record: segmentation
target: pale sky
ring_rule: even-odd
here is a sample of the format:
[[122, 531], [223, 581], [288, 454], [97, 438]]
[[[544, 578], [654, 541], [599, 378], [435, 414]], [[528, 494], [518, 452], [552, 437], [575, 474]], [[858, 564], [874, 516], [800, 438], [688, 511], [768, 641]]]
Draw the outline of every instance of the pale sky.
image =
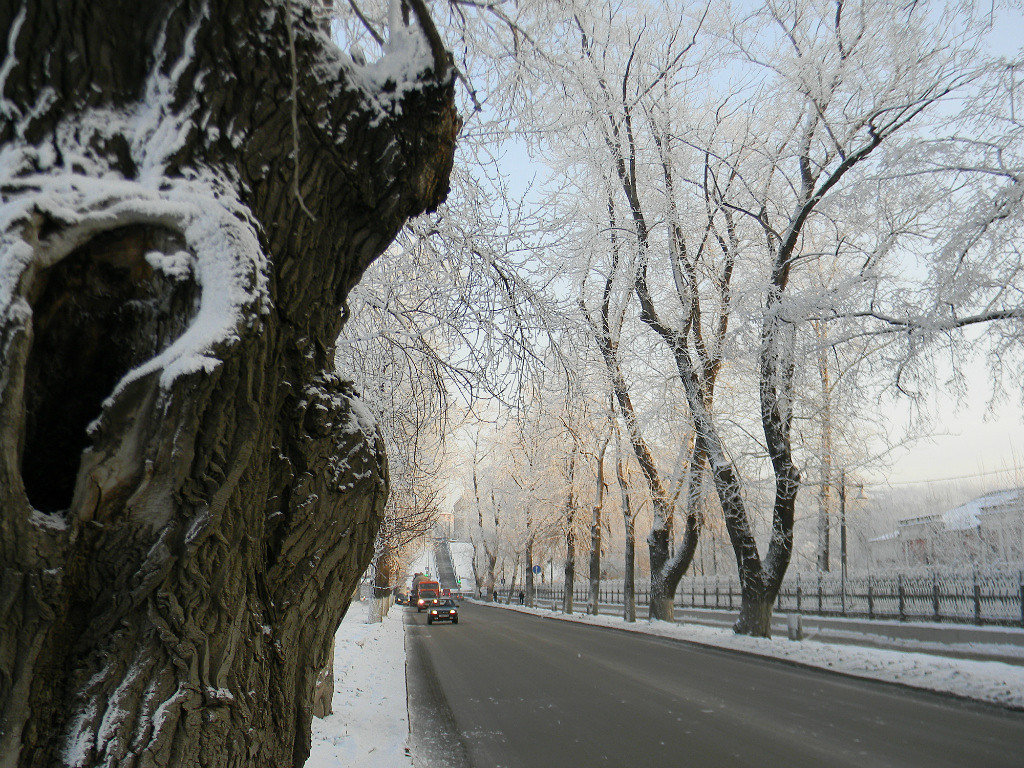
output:
[[[959, 477], [978, 474], [991, 475], [994, 481], [1005, 479], [1005, 486], [1016, 485], [1024, 481], [1020, 473], [994, 474], [998, 471], [1024, 468], [1024, 413], [1018, 399], [1005, 403], [993, 413], [986, 413], [985, 397], [979, 397], [964, 406], [959, 406], [946, 397], [938, 399], [941, 422], [935, 428], [944, 432], [919, 442], [911, 448], [897, 451], [887, 474], [891, 483]], [[1020, 393], [1011, 393], [1011, 397], [1017, 397]]]

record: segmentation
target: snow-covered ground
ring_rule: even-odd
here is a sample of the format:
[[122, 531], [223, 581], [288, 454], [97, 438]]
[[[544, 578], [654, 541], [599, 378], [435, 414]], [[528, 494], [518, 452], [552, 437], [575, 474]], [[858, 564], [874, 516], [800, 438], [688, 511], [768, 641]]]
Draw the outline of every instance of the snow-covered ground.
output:
[[336, 638], [334, 670], [335, 676], [333, 714], [324, 719], [314, 718], [311, 753], [305, 768], [411, 768], [412, 761], [408, 754], [408, 724], [405, 670], [404, 629], [402, 610], [392, 610], [381, 623], [366, 624], [367, 609], [365, 603], [353, 603], [339, 628]]
[[594, 616], [579, 614], [570, 617], [547, 609], [521, 607], [517, 605], [499, 605], [500, 608], [565, 620], [617, 628], [635, 632], [678, 639], [704, 645], [741, 651], [864, 678], [885, 681], [991, 703], [1019, 710], [1024, 709], [1024, 667], [993, 661], [979, 661], [942, 657], [926, 654], [812, 641], [791, 641], [784, 637], [767, 639], [738, 636], [729, 629], [692, 624], [674, 624], [643, 619], [629, 624], [620, 617], [604, 615]]

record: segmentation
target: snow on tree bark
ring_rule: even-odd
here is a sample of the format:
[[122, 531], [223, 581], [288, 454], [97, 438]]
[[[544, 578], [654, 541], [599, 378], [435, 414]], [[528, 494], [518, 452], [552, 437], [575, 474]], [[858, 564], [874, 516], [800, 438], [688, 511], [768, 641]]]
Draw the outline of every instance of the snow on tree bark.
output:
[[357, 66], [324, 35], [309, 2], [274, 0], [153, 1], [126, 11], [109, 0], [62, 3], [2, 0], [0, 9], [0, 582], [0, 766], [302, 766], [307, 754], [315, 683], [358, 575], [368, 563], [388, 488], [383, 444], [352, 386], [331, 372], [346, 294], [408, 218], [444, 200], [457, 128], [450, 63], [420, 2], [412, 3], [420, 28], [391, 31], [415, 56], [395, 49], [376, 65]]

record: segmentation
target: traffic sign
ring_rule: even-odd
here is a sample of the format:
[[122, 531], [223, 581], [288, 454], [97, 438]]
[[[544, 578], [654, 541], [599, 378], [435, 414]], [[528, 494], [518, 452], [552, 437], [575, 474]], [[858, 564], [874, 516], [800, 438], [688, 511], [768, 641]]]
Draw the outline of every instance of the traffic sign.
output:
[[532, 569], [534, 574], [540, 574], [542, 569], [540, 565], [534, 565]]

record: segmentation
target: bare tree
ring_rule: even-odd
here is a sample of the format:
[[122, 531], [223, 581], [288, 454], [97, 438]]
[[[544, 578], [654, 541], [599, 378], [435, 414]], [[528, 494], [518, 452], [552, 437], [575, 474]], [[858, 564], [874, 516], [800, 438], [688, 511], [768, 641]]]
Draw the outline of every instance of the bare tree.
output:
[[[721, 364], [721, 341], [726, 332], [732, 269], [728, 258], [719, 284], [721, 312], [710, 345], [704, 341], [695, 262], [688, 261], [683, 233], [676, 209], [668, 138], [655, 131], [666, 196], [669, 202], [671, 262], [678, 298], [684, 308], [682, 328], [672, 327], [659, 316], [646, 281], [652, 233], [637, 165], [638, 147], [634, 121], [643, 101], [662, 84], [674, 78], [696, 38], [673, 34], [658, 61], [647, 61], [640, 52], [643, 30], [629, 43], [628, 56], [617, 71], [609, 62], [609, 50], [595, 44], [596, 35], [578, 13], [573, 19], [579, 34], [581, 49], [595, 85], [580, 88], [590, 96], [591, 112], [601, 132], [608, 164], [627, 205], [637, 255], [624, 267], [634, 273], [642, 320], [655, 330], [673, 352], [678, 345], [686, 344], [692, 331], [697, 352], [703, 356], [700, 382], [706, 407], [711, 405], [715, 379]], [[606, 277], [599, 320], [591, 315], [580, 301], [609, 371], [614, 389], [636, 455], [648, 483], [654, 507], [654, 524], [648, 539], [651, 562], [651, 618], [673, 621], [672, 597], [695, 552], [701, 524], [700, 484], [706, 458], [698, 442], [691, 442], [687, 489], [687, 504], [683, 538], [672, 553], [672, 528], [675, 499], [682, 487], [679, 483], [673, 493], [659, 473], [657, 463], [643, 435], [617, 358], [618, 336], [621, 331], [621, 313], [616, 326], [609, 322], [609, 304], [616, 279], [622, 269], [620, 226], [613, 195], [609, 194], [608, 215], [613, 264]], [[723, 208], [709, 183], [705, 183], [707, 206], [707, 224], [694, 260], [698, 262], [705, 247], [722, 247], [728, 257], [734, 256], [736, 245], [730, 211]], [[725, 217], [728, 240], [716, 230], [715, 219]]]
[[[801, 106], [781, 144], [754, 188], [751, 170], [730, 161], [726, 166], [744, 180], [748, 200], [739, 204], [732, 195], [724, 204], [749, 217], [762, 229], [768, 278], [764, 288], [757, 360], [762, 426], [775, 480], [771, 533], [765, 560], [761, 560], [744, 500], [738, 467], [729, 457], [712, 413], [703, 407], [698, 364], [686, 354], [676, 356], [701, 444], [709, 459], [739, 569], [743, 602], [736, 632], [769, 635], [771, 608], [792, 554], [795, 499], [800, 476], [793, 460], [792, 429], [795, 325], [799, 317], [788, 297], [793, 270], [807, 258], [803, 251], [804, 237], [824, 199], [888, 140], [911, 124], [922, 112], [969, 80], [956, 51], [940, 38], [923, 47], [919, 57], [899, 62], [915, 75], [898, 78], [898, 72], [879, 71], [877, 81], [866, 83], [851, 79], [849, 63], [857, 58], [873, 61], [885, 56], [886, 47], [903, 45], [878, 29], [889, 10], [872, 5], [825, 19], [793, 9], [785, 13], [773, 7], [763, 10], [763, 17], [783, 30], [789, 45], [786, 55], [770, 70], [799, 97]], [[762, 62], [762, 51], [740, 40], [738, 46], [751, 61]], [[866, 89], [856, 111], [851, 113], [848, 89]], [[813, 84], [807, 73], [816, 67], [827, 86], [823, 91]], [[915, 31], [928, 36], [927, 23], [922, 16], [913, 19]], [[779, 188], [768, 182], [775, 177], [785, 181]]]

